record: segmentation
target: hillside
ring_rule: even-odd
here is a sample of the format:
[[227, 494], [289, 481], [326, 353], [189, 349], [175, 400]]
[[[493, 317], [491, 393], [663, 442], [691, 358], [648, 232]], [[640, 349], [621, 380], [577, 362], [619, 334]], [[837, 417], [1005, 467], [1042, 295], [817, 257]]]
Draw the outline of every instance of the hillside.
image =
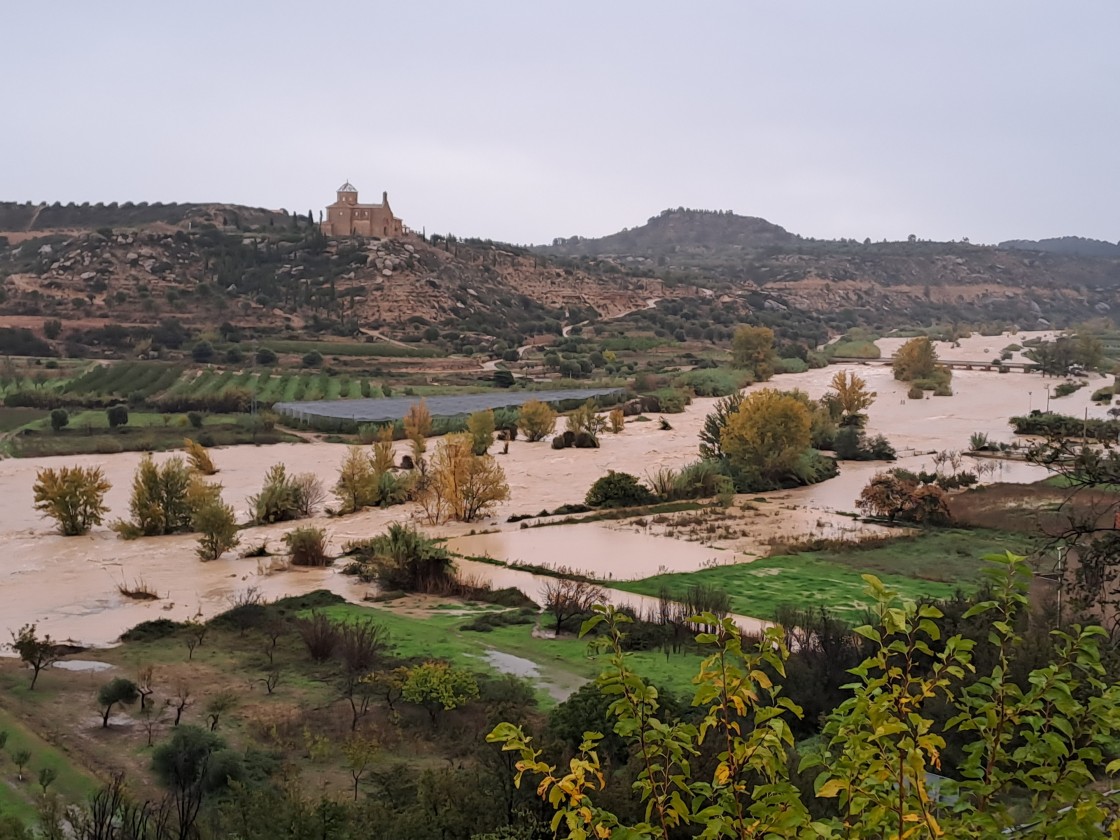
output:
[[1115, 244], [1107, 241], [1072, 236], [1036, 240], [1010, 240], [999, 243], [999, 248], [1006, 249], [1036, 251], [1067, 255], [1093, 257], [1106, 257], [1115, 258], [1120, 257], [1120, 243]]
[[[304, 217], [227, 205], [167, 205], [125, 209], [160, 219], [121, 228], [101, 223], [126, 217], [122, 208], [87, 209], [97, 228], [76, 230], [83, 208], [41, 208], [33, 220], [21, 205], [4, 205], [5, 218], [34, 228], [0, 243], [0, 325], [40, 329], [45, 319], [59, 319], [69, 328], [94, 333], [76, 338], [101, 343], [103, 328], [149, 328], [167, 319], [177, 319], [188, 333], [211, 331], [224, 322], [261, 334], [312, 332], [351, 336], [378, 331], [404, 341], [422, 341], [425, 331], [475, 333], [519, 343], [535, 334], [559, 334], [562, 323], [619, 315], [668, 294], [661, 280], [564, 266], [514, 247], [444, 238], [387, 240], [328, 240]], [[67, 228], [38, 229], [56, 223]]]
[[597, 239], [569, 238], [536, 250], [543, 254], [560, 254], [596, 265], [613, 264], [617, 269], [660, 275], [670, 284], [685, 283], [722, 294], [749, 295], [762, 291], [792, 308], [816, 314], [840, 327], [860, 323], [886, 327], [949, 320], [971, 322], [1001, 321], [1026, 325], [1062, 325], [1113, 313], [1120, 305], [1120, 248], [1087, 240], [1076, 240], [1077, 248], [1062, 240], [1046, 240], [1040, 248], [978, 246], [960, 242], [883, 242], [804, 239], [762, 219], [690, 210], [667, 210], [640, 227]]

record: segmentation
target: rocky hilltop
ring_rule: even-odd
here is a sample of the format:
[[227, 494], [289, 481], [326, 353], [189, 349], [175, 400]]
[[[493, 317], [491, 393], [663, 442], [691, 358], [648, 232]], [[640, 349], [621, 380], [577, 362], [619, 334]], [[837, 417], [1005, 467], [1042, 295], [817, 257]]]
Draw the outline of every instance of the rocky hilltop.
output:
[[751, 253], [764, 248], [789, 245], [800, 239], [779, 226], [760, 218], [739, 216], [729, 211], [711, 211], [680, 208], [666, 210], [651, 219], [644, 225], [599, 238], [572, 237], [555, 239], [551, 246], [538, 249], [543, 253], [577, 256], [625, 255], [659, 257], [683, 253], [714, 254], [730, 251]]

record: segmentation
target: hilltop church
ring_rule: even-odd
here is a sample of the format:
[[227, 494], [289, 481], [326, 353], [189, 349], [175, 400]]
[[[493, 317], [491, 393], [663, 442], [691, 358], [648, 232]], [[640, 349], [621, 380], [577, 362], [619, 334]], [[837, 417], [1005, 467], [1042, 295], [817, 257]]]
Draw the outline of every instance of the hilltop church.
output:
[[357, 236], [376, 238], [398, 237], [403, 235], [404, 227], [402, 221], [393, 214], [388, 201], [387, 192], [383, 192], [381, 204], [358, 204], [358, 190], [348, 181], [337, 189], [337, 200], [326, 208], [326, 218], [320, 222], [323, 234], [336, 237]]

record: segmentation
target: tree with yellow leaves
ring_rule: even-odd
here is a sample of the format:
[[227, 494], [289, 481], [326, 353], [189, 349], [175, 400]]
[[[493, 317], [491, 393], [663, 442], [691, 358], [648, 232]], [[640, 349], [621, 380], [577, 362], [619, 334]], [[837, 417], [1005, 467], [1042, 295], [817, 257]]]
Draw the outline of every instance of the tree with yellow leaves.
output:
[[472, 435], [460, 433], [444, 436], [432, 457], [427, 482], [418, 495], [418, 500], [424, 510], [430, 524], [437, 524], [452, 519], [467, 522], [473, 521], [496, 504], [509, 498], [509, 488], [504, 472], [492, 455], [474, 455]]
[[100, 467], [65, 467], [39, 469], [33, 488], [35, 509], [58, 522], [59, 531], [65, 536], [75, 536], [87, 533], [92, 526], [100, 524], [108, 509], [103, 499], [111, 486]]
[[732, 344], [733, 363], [735, 367], [745, 369], [751, 372], [757, 381], [765, 381], [773, 375], [774, 367], [774, 333], [769, 327], [739, 326], [733, 335]]
[[426, 405], [425, 399], [411, 405], [403, 420], [404, 431], [412, 446], [412, 456], [415, 463], [419, 468], [426, 450], [426, 438], [431, 435], [433, 425], [431, 415]]
[[922, 336], [911, 339], [903, 344], [894, 356], [892, 367], [895, 379], [902, 381], [931, 378], [937, 368], [938, 357], [932, 343], [928, 337]]
[[794, 395], [771, 388], [765, 388], [748, 394], [728, 421], [721, 434], [720, 442], [722, 450], [736, 469], [750, 476], [757, 476], [763, 483], [777, 484], [789, 476], [797, 462], [810, 448], [811, 415], [805, 402]]
[[830, 383], [843, 414], [844, 418], [851, 422], [852, 418], [859, 417], [874, 401], [878, 394], [868, 390], [866, 381], [855, 373], [845, 370], [840, 370], [833, 377]]

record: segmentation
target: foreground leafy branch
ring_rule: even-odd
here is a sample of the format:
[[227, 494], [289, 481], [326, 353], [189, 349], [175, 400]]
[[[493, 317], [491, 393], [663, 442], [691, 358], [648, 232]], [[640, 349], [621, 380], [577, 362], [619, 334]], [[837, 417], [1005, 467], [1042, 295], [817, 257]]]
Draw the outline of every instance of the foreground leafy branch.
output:
[[[1054, 631], [1054, 656], [1017, 683], [1009, 677], [1011, 652], [1022, 642], [1015, 625], [1025, 609], [1028, 572], [1023, 558], [1009, 554], [991, 556], [991, 597], [973, 606], [964, 617], [986, 619], [992, 664], [979, 674], [974, 653], [976, 641], [957, 634], [943, 639], [941, 611], [934, 605], [908, 606], [874, 576], [865, 576], [877, 620], [854, 631], [870, 643], [870, 655], [853, 670], [847, 698], [827, 717], [819, 747], [804, 750], [798, 771], [817, 771], [813, 794], [803, 793], [790, 778], [791, 757], [797, 753], [789, 723], [802, 713], [781, 691], [788, 655], [782, 629], [774, 627], [757, 640], [745, 640], [733, 620], [704, 615], [695, 619], [708, 629], [696, 641], [711, 650], [694, 681], [697, 722], [674, 721], [663, 709], [656, 690], [632, 670], [622, 648], [628, 616], [600, 606], [582, 632], [598, 631], [595, 644], [610, 653], [610, 662], [597, 684], [612, 701], [613, 731], [627, 743], [637, 775], [633, 788], [645, 806], [643, 821], [629, 825], [595, 801], [612, 782], [596, 750], [604, 733], [586, 732], [579, 752], [563, 767], [549, 763], [521, 728], [508, 723], [497, 726], [487, 738], [517, 756], [516, 781], [536, 779], [538, 793], [554, 810], [552, 828], [560, 836], [575, 838], [669, 838], [682, 832], [701, 838], [985, 838], [1012, 835], [1067, 838], [1120, 836], [1116, 799], [1107, 792], [1120, 765], [1114, 753], [1120, 725], [1120, 685], [1106, 681], [1099, 645], [1105, 631], [1095, 626]], [[948, 735], [968, 741], [954, 777], [933, 788], [929, 775], [940, 770]]]

